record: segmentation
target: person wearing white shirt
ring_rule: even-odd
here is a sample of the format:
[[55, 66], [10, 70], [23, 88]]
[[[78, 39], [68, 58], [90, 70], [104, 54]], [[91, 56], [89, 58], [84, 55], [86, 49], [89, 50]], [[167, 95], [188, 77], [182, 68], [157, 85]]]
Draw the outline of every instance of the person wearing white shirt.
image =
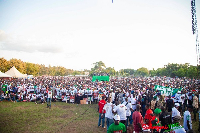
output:
[[181, 105], [179, 103], [175, 103], [175, 107], [172, 108], [172, 120], [173, 122], [173, 118], [176, 116], [180, 116], [181, 117], [180, 113], [177, 108]]
[[183, 126], [184, 124], [184, 129], [187, 131], [191, 129], [192, 129], [192, 124], [191, 113], [193, 109], [192, 105], [188, 105], [188, 111], [187, 109], [184, 113], [184, 119]]
[[133, 111], [132, 106], [132, 104], [128, 102], [128, 98], [126, 97], [124, 102], [121, 104], [124, 104], [127, 108], [126, 113], [127, 121], [126, 122], [128, 126], [130, 124], [128, 124], [130, 121], [131, 111]]
[[51, 109], [51, 102], [52, 96], [52, 92], [49, 88], [48, 90], [47, 99], [47, 108]]
[[110, 101], [112, 100], [109, 96], [108, 98], [108, 102], [104, 105], [103, 110], [107, 111], [106, 112], [105, 115], [106, 119], [107, 129], [108, 131], [109, 126], [113, 123], [114, 123], [113, 119], [114, 115], [112, 112], [113, 105], [114, 107], [115, 105]]
[[175, 133], [186, 133], [185, 129], [180, 125], [180, 123], [181, 117], [179, 116], [175, 116], [173, 119], [173, 125], [172, 123], [173, 126], [171, 128], [172, 132]]
[[120, 122], [124, 124], [126, 126], [127, 126], [126, 123], [126, 113], [127, 107], [123, 104], [120, 103], [120, 101], [119, 101], [119, 105], [118, 105], [113, 108], [113, 112], [116, 113], [117, 111], [117, 113], [120, 117]]

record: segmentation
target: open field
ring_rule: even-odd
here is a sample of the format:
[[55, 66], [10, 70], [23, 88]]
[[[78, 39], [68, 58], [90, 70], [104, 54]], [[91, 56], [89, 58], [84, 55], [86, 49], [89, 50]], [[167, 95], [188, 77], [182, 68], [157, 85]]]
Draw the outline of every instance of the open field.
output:
[[[47, 133], [54, 132], [63, 133], [61, 132], [70, 133], [106, 133], [106, 129], [100, 128], [97, 127], [98, 119], [97, 104], [87, 105], [82, 105], [72, 104], [61, 102], [53, 102], [52, 104], [52, 108], [50, 109], [46, 108], [46, 104], [38, 104], [22, 102], [21, 103], [5, 102], [1, 102], [0, 105], [0, 132], [3, 133], [19, 133], [40, 132], [44, 133], [43, 132]], [[197, 133], [198, 124], [197, 122], [193, 122], [193, 128], [195, 132], [196, 133]]]
[[50, 109], [46, 108], [46, 104], [38, 104], [22, 102], [20, 103], [5, 102], [1, 102], [0, 105], [0, 132], [3, 133], [17, 133], [22, 132], [20, 133], [37, 132], [57, 132], [80, 133], [95, 133], [93, 132], [101, 133], [105, 133], [107, 129], [99, 128], [97, 127], [98, 121], [98, 119], [97, 104], [87, 105], [83, 105], [71, 104], [60, 102], [53, 102], [52, 104], [52, 108]]

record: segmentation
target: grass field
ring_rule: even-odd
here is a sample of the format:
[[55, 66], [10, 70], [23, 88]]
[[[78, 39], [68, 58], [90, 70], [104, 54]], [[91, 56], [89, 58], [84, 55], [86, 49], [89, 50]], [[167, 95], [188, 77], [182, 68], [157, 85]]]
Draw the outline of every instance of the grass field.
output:
[[[50, 133], [54, 132], [63, 133], [61, 132], [70, 133], [106, 133], [106, 129], [101, 128], [97, 128], [98, 120], [97, 104], [87, 105], [82, 105], [72, 104], [61, 102], [53, 102], [52, 104], [52, 108], [50, 109], [46, 108], [46, 104], [35, 104], [31, 102], [28, 103], [24, 102], [17, 103], [9, 102], [1, 102], [0, 105], [0, 132], [3, 133], [23, 133], [42, 132]], [[193, 122], [193, 128], [195, 132], [196, 133], [197, 133], [198, 124], [197, 122]]]

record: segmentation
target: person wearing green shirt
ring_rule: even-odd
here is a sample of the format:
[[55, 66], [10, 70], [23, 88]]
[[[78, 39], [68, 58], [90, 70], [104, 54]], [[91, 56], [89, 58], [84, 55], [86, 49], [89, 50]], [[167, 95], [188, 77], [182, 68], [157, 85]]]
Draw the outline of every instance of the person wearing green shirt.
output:
[[2, 86], [2, 90], [3, 92], [7, 91], [7, 85], [5, 84], [3, 85]]
[[114, 118], [114, 123], [109, 126], [107, 133], [125, 133], [126, 132], [126, 128], [124, 124], [118, 121], [120, 121], [120, 116], [119, 115], [115, 115]]

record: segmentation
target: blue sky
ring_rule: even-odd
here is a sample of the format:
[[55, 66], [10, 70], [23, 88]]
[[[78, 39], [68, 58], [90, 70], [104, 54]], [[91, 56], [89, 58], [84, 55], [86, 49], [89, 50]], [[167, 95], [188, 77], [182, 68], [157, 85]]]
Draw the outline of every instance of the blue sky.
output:
[[[0, 56], [8, 60], [14, 58], [20, 59], [27, 62], [56, 66], [63, 66], [67, 68], [79, 70], [90, 69], [95, 62], [102, 61], [106, 64], [106, 67], [114, 67], [116, 70], [128, 68], [136, 69], [141, 67], [145, 67], [149, 69], [162, 67], [169, 63], [189, 63], [196, 66], [196, 54], [195, 37], [192, 33], [192, 22], [190, 0], [114, 0], [113, 4], [111, 0], [36, 0], [0, 0]], [[198, 24], [200, 23], [200, 1], [196, 1]]]

